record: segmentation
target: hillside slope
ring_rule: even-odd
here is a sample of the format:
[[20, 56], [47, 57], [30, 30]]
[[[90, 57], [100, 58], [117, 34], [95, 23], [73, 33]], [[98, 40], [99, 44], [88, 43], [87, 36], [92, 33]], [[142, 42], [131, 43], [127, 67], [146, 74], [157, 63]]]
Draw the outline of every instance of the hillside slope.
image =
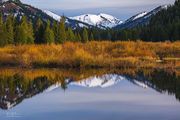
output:
[[157, 41], [168, 40], [172, 41], [179, 40], [180, 40], [180, 0], [176, 0], [175, 4], [171, 6], [168, 6], [168, 8], [162, 10], [152, 17], [149, 24], [142, 29], [142, 39], [145, 40]]
[[[44, 21], [50, 20], [52, 23], [54, 20], [59, 21], [58, 19], [58, 15], [57, 14], [55, 19], [54, 15], [55, 17], [55, 14], [52, 15], [52, 12], [48, 11], [43, 11], [30, 5], [25, 4], [18, 0], [9, 0], [1, 3], [0, 4], [0, 14], [1, 12], [3, 16], [5, 19], [8, 15], [12, 15], [16, 17], [18, 18], [16, 19], [21, 19], [22, 16], [25, 16], [33, 22], [37, 20], [39, 18], [40, 18]], [[81, 27], [82, 25], [86, 27], [91, 27], [91, 26], [87, 24], [76, 20], [72, 20], [66, 17], [66, 25], [72, 27], [73, 29]], [[60, 16], [59, 18], [61, 18]]]
[[160, 6], [156, 8], [149, 12], [144, 11], [144, 12], [139, 13], [126, 20], [126, 21], [119, 25], [115, 26], [116, 29], [129, 29], [134, 28], [138, 26], [141, 26], [149, 24], [149, 22], [154, 15], [155, 15], [160, 11], [164, 9], [167, 9], [167, 5], [162, 5], [164, 6]]

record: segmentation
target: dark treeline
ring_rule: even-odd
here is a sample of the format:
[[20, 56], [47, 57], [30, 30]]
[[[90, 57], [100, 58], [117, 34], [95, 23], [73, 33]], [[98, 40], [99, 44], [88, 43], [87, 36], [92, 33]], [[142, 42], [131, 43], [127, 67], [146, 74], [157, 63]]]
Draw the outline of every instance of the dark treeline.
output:
[[5, 18], [3, 18], [1, 14], [0, 17], [0, 46], [3, 46], [9, 44], [34, 44], [32, 43], [41, 44], [49, 44], [53, 43], [58, 44], [64, 43], [66, 41], [81, 42], [85, 42], [93, 40], [101, 41], [102, 40], [109, 40], [113, 41], [122, 40], [135, 40], [152, 41], [156, 42], [157, 41], [163, 41], [167, 40], [171, 41], [180, 40], [180, 0], [176, 0], [174, 5], [168, 7], [168, 8], [161, 11], [154, 16], [153, 16], [148, 25], [134, 28], [132, 29], [117, 30], [113, 29], [106, 29], [106, 30], [95, 28], [88, 29], [84, 28], [81, 28], [74, 30], [70, 27], [65, 26], [65, 17], [62, 17], [61, 21], [60, 22], [54, 21], [53, 23], [49, 21], [44, 22], [40, 19], [37, 20], [32, 22], [25, 17], [27, 16], [23, 16], [20, 20], [11, 15], [10, 15]]
[[52, 24], [50, 21], [44, 22], [40, 19], [36, 20], [36, 22], [32, 23], [30, 19], [29, 21], [26, 16], [22, 16], [21, 20], [16, 19], [16, 18], [11, 15], [7, 16], [6, 19], [3, 19], [2, 15], [0, 15], [0, 45], [3, 46], [9, 44], [35, 44], [33, 43], [40, 44], [48, 44], [55, 43], [57, 44], [62, 43], [66, 41], [78, 41], [85, 42], [89, 40], [90, 40], [91, 36], [89, 36], [89, 34], [86, 28], [82, 28], [84, 29], [78, 31], [76, 30], [73, 31], [70, 27], [65, 27], [65, 18], [62, 18], [60, 23], [55, 21]]

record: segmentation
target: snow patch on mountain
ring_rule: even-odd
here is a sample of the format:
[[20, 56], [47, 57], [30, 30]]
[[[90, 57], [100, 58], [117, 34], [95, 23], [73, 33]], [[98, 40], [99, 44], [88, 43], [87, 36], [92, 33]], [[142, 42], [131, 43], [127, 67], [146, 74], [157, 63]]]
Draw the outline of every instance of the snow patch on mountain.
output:
[[[101, 28], [111, 28], [122, 23], [122, 21], [118, 19], [117, 18], [107, 14], [102, 13], [98, 15], [91, 14], [87, 14], [73, 17], [67, 17], [67, 19], [72, 20], [74, 20], [82, 22], [83, 23], [79, 23], [79, 27], [87, 27], [86, 23], [87, 24], [93, 26]], [[44, 14], [45, 13], [50, 16], [57, 21], [60, 21], [61, 18], [62, 17], [48, 10], [44, 10]], [[65, 21], [68, 22], [68, 21], [69, 20]], [[83, 24], [84, 22], [85, 24]]]
[[130, 29], [135, 27], [149, 24], [149, 22], [151, 19], [153, 15], [155, 15], [160, 11], [164, 9], [167, 9], [168, 7], [168, 5], [163, 5], [161, 6], [160, 6], [154, 9], [149, 12], [142, 12], [131, 17], [125, 21], [121, 24], [116, 26], [115, 28], [118, 29], [116, 28], [121, 29]]
[[139, 14], [134, 17], [133, 20], [135, 20], [144, 16], [148, 13], [147, 12], [143, 12]]
[[62, 17], [48, 10], [44, 10], [43, 12], [50, 16], [57, 21], [60, 21], [61, 18]]
[[91, 25], [96, 26], [100, 28], [111, 28], [122, 23], [122, 21], [117, 18], [107, 14], [102, 13], [98, 15], [92, 14], [86, 14], [78, 16], [72, 17], [69, 18], [72, 19], [80, 21]]

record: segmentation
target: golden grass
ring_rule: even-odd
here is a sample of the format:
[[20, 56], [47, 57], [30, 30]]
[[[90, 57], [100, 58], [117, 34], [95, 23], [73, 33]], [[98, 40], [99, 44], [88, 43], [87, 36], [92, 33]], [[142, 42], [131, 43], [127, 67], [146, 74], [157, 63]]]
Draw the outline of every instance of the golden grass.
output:
[[135, 42], [131, 41], [125, 42], [124, 41], [120, 42], [110, 42], [106, 41], [100, 42], [96, 42], [92, 41], [92, 42], [83, 43], [79, 43], [67, 42], [61, 45], [33, 45], [11, 46], [7, 46], [0, 49], [0, 66], [9, 66], [32, 67], [49, 67], [72, 68], [85, 68], [89, 67], [90, 68], [122, 68], [141, 67], [145, 67], [149, 68], [156, 67], [169, 67], [180, 68], [180, 41], [174, 42], [159, 42], [155, 43], [151, 42], [145, 42], [139, 41]]

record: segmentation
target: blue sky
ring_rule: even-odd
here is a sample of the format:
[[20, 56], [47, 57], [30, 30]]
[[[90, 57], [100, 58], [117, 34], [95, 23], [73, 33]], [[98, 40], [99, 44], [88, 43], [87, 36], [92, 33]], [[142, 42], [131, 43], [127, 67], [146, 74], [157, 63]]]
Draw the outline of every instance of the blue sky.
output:
[[46, 9], [51, 10], [59, 14], [64, 14], [67, 16], [73, 16], [82, 14], [87, 13], [92, 13], [96, 14], [101, 13], [106, 13], [111, 14], [121, 19], [125, 19], [137, 13], [144, 11], [148, 11], [160, 5], [168, 4], [172, 4], [175, 0], [20, 0], [23, 1], [25, 3], [30, 4], [34, 6], [42, 9]]

